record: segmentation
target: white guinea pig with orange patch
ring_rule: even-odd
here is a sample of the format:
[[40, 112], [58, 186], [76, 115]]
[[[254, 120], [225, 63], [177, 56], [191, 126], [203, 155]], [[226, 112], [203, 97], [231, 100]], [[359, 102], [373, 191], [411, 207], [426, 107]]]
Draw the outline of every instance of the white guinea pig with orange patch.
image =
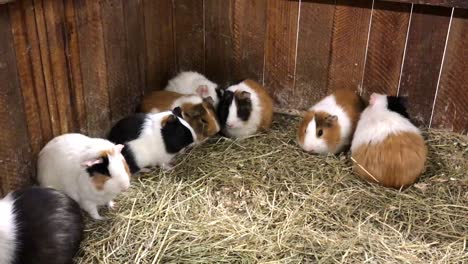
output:
[[127, 190], [130, 186], [130, 172], [127, 163], [121, 153], [123, 145], [116, 145], [107, 140], [98, 138], [92, 138], [79, 134], [64, 134], [53, 139], [40, 151], [38, 162], [38, 180], [41, 186], [46, 187], [51, 187], [64, 192], [79, 204], [89, 215], [95, 219], [102, 219], [98, 212], [98, 206], [107, 205], [112, 208], [113, 204], [112, 200], [120, 193]]
[[262, 130], [264, 131], [269, 129], [271, 125], [273, 116], [273, 101], [272, 99], [264, 87], [255, 81], [248, 79], [229, 87], [225, 91], [218, 107], [218, 115], [223, 133], [227, 136], [237, 138], [242, 138], [256, 133]]
[[320, 101], [305, 112], [304, 117], [299, 126], [298, 131], [298, 143], [305, 151], [319, 154], [336, 153], [342, 152], [349, 146], [360, 115], [365, 106], [363, 101], [359, 95], [353, 91], [347, 90], [338, 90]]
[[169, 81], [165, 89], [166, 91], [170, 91], [188, 95], [192, 94], [196, 94], [203, 98], [211, 97], [213, 100], [213, 104], [215, 108], [218, 106], [220, 95], [221, 97], [221, 91], [218, 87], [218, 85], [214, 83], [201, 74], [197, 72], [191, 71], [186, 71], [180, 73]]
[[355, 163], [353, 169], [358, 176], [368, 181], [375, 182], [387, 187], [400, 188], [409, 186], [415, 182], [424, 170], [427, 152], [424, 140], [420, 133], [419, 129], [410, 122], [402, 98], [373, 93], [370, 98], [369, 105], [363, 112], [355, 132], [351, 148], [352, 159]]

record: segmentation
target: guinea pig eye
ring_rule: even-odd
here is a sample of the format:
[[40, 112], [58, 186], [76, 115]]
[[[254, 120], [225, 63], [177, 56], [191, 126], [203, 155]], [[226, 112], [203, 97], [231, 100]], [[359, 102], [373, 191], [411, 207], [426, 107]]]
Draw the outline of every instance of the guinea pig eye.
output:
[[203, 124], [207, 124], [207, 123], [206, 119], [201, 119], [201, 120]]
[[319, 129], [317, 133], [317, 136], [320, 137], [323, 135], [323, 130], [321, 129]]

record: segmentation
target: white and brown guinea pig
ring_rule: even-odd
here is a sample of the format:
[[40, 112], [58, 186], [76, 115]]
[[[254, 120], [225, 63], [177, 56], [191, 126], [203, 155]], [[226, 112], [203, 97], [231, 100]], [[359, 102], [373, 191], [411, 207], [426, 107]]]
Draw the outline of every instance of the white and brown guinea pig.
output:
[[218, 90], [218, 85], [214, 83], [201, 74], [197, 72], [191, 71], [186, 71], [180, 73], [175, 77], [169, 80], [168, 84], [165, 89], [166, 91], [170, 91], [188, 95], [192, 94], [196, 94], [203, 98], [211, 97], [213, 100], [213, 104], [216, 109], [222, 92], [219, 88]]
[[336, 153], [342, 152], [349, 146], [361, 112], [363, 111], [365, 104], [359, 95], [353, 91], [344, 89], [340, 89], [329, 95], [317, 103], [304, 113], [304, 117], [299, 125], [298, 132], [298, 143], [305, 151], [319, 154]]
[[196, 133], [198, 141], [202, 141], [216, 134], [220, 131], [220, 126], [217, 118], [215, 109], [213, 105], [213, 101], [211, 97], [202, 98], [196, 94], [186, 95], [170, 91], [154, 91], [144, 97], [140, 109], [143, 113], [154, 113], [172, 110], [179, 106], [181, 110], [181, 117], [189, 123]]
[[122, 152], [129, 165], [131, 173], [135, 173], [144, 168], [158, 165], [167, 168], [172, 167], [170, 163], [175, 155], [180, 152], [185, 148], [196, 142], [196, 135], [194, 131], [187, 122], [180, 117], [180, 108], [176, 107], [173, 112], [167, 111], [159, 113], [150, 113], [148, 114], [140, 113], [129, 116], [117, 122], [111, 130], [108, 136], [109, 140], [117, 144], [124, 144], [125, 146]]
[[373, 93], [370, 98], [369, 105], [363, 112], [355, 132], [351, 148], [351, 153], [355, 163], [353, 169], [362, 178], [372, 182], [376, 182], [387, 187], [400, 188], [408, 186], [415, 182], [424, 170], [427, 152], [424, 140], [420, 133], [419, 129], [410, 122], [405, 108], [403, 99], [400, 97], [389, 96]]
[[84, 222], [79, 205], [65, 194], [59, 191], [50, 188], [31, 187], [16, 191], [7, 195], [4, 199], [0, 199], [0, 264], [26, 264], [30, 263], [41, 264], [56, 264], [73, 263], [73, 258], [78, 250], [83, 237]]
[[242, 138], [256, 133], [262, 130], [265, 131], [269, 129], [271, 125], [273, 116], [273, 101], [272, 99], [264, 87], [255, 81], [248, 79], [234, 85], [230, 86], [225, 91], [218, 107], [218, 115], [223, 133], [227, 136], [237, 138]]
[[64, 134], [49, 141], [39, 154], [37, 174], [40, 185], [44, 187], [51, 187], [64, 192], [79, 204], [89, 215], [95, 219], [102, 219], [98, 212], [98, 206], [107, 205], [112, 208], [113, 204], [113, 199], [119, 194], [127, 190], [130, 186], [130, 172], [126, 161], [121, 153], [124, 145], [116, 145], [107, 140], [98, 138], [91, 138], [81, 134]]

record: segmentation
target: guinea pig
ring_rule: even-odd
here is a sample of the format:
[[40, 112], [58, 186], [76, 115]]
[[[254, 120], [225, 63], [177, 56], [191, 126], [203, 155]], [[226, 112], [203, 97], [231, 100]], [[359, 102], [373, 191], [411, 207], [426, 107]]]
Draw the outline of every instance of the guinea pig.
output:
[[168, 84], [165, 89], [167, 91], [177, 92], [177, 93], [190, 95], [191, 94], [196, 94], [203, 98], [211, 97], [213, 100], [213, 104], [216, 109], [217, 105], [218, 107], [219, 99], [222, 93], [222, 89], [218, 89], [218, 85], [214, 83], [201, 74], [197, 72], [191, 71], [187, 71], [179, 73], [176, 77], [169, 80]]
[[121, 152], [124, 146], [122, 145], [116, 145], [107, 140], [98, 138], [92, 138], [79, 134], [65, 134], [60, 136], [56, 137], [46, 144], [39, 154], [38, 165], [38, 180], [41, 186], [46, 187], [51, 187], [62, 191], [74, 200], [94, 219], [103, 219], [98, 212], [98, 206], [107, 205], [112, 208], [113, 204], [113, 200], [116, 196], [130, 187], [130, 171], [126, 161]]
[[349, 146], [361, 112], [363, 111], [365, 105], [361, 97], [353, 91], [343, 89], [338, 90], [324, 98], [305, 112], [303, 120], [300, 122], [297, 134], [298, 143], [305, 151], [320, 154], [324, 154], [331, 153], [335, 154], [343, 151]]
[[237, 138], [242, 138], [256, 133], [262, 130], [266, 131], [270, 128], [273, 116], [273, 101], [272, 99], [264, 87], [255, 81], [248, 79], [231, 86], [226, 89], [218, 107], [218, 116], [222, 128], [222, 132], [227, 136]]
[[410, 122], [402, 97], [387, 96], [373, 93], [370, 98], [369, 105], [362, 113], [355, 132], [351, 147], [351, 156], [354, 163], [353, 170], [360, 177], [365, 180], [378, 183], [386, 187], [390, 187], [399, 189], [413, 184], [424, 171], [427, 153], [427, 149], [423, 138], [420, 133], [419, 129]]
[[199, 96], [194, 94], [190, 95], [184, 95], [179, 93], [168, 91], [155, 91], [144, 97], [140, 108], [142, 112], [148, 113], [152, 111], [152, 113], [172, 110], [177, 107], [180, 107], [181, 111], [181, 117], [188, 122], [188, 123], [194, 130], [197, 136], [197, 138], [200, 142], [216, 134], [220, 131], [220, 127], [215, 110], [213, 106], [213, 101], [211, 97], [202, 98]]
[[175, 155], [196, 142], [196, 135], [194, 131], [186, 121], [180, 117], [180, 108], [176, 107], [173, 112], [167, 111], [159, 113], [148, 113], [150, 114], [138, 113], [124, 118], [116, 123], [111, 130], [108, 136], [109, 140], [117, 144], [124, 144], [125, 146], [123, 153], [129, 165], [131, 173], [135, 173], [144, 168], [158, 165], [167, 168], [171, 167], [170, 163]]
[[30, 187], [24, 189], [12, 192], [0, 201], [0, 263], [5, 264], [19, 264], [23, 263], [50, 264], [54, 264], [73, 263], [73, 258], [78, 250], [83, 237], [83, 232], [84, 224], [79, 205], [73, 200], [61, 192], [50, 188]]

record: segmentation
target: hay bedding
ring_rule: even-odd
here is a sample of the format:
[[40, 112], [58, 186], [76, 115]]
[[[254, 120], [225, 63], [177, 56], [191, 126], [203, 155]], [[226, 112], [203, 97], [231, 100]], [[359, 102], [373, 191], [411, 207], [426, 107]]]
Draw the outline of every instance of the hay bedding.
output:
[[178, 157], [181, 162], [171, 171], [156, 170], [134, 178], [131, 191], [119, 197], [115, 211], [108, 212], [106, 221], [87, 221], [86, 236], [76, 263], [168, 263], [173, 262], [208, 263], [231, 262], [330, 263], [340, 262], [349, 263], [460, 263], [468, 261], [468, 149], [466, 137], [433, 130], [425, 133], [429, 148], [428, 169], [418, 184], [401, 192], [362, 182], [351, 171], [351, 162], [346, 155], [324, 157], [307, 154], [299, 149], [295, 140], [295, 130], [298, 119], [288, 116], [278, 115], [271, 132], [239, 141], [218, 137]]

